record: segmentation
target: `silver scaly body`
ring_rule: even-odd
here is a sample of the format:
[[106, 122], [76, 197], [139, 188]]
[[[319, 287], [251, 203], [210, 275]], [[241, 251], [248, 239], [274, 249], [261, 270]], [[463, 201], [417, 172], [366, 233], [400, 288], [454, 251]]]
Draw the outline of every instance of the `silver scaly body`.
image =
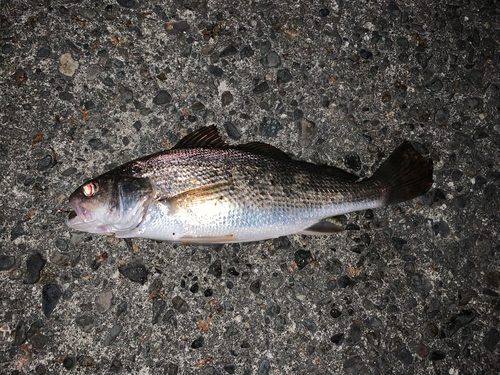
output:
[[331, 174], [325, 174], [321, 168], [307, 168], [308, 164], [285, 160], [279, 160], [234, 149], [221, 150], [197, 148], [193, 149], [174, 150], [152, 158], [135, 162], [133, 168], [136, 177], [149, 178], [154, 182], [158, 196], [150, 207], [146, 220], [131, 233], [116, 234], [117, 237], [127, 236], [186, 242], [241, 242], [254, 241], [296, 233], [305, 230], [325, 218], [349, 212], [384, 206], [384, 192], [380, 183], [356, 183]]

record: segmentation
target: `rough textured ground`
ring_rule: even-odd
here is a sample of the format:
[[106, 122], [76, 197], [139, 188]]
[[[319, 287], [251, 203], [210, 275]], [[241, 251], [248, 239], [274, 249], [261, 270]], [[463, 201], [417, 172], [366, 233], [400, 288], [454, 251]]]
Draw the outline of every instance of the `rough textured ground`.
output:
[[[157, 374], [499, 374], [500, 370], [500, 261], [499, 257], [500, 103], [500, 3], [494, 0], [474, 1], [263, 1], [186, 0], [50, 1], [2, 0], [0, 11], [0, 336], [0, 374], [110, 373]], [[228, 142], [265, 141], [303, 160], [333, 164], [367, 177], [402, 140], [409, 138], [422, 154], [434, 160], [435, 186], [426, 196], [397, 206], [352, 214], [347, 219], [347, 232], [322, 238], [294, 236], [256, 243], [209, 247], [180, 245], [146, 240], [125, 241], [70, 231], [58, 209], [67, 209], [67, 196], [84, 180], [134, 158], [172, 146], [183, 134], [207, 124], [216, 124]]]

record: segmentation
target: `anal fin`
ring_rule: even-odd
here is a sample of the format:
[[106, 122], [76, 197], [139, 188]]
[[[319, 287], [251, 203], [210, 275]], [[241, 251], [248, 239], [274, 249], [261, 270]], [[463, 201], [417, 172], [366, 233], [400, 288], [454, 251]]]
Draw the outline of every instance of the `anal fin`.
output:
[[184, 236], [180, 238], [180, 241], [185, 244], [198, 244], [205, 245], [222, 244], [227, 243], [238, 242], [238, 238], [235, 238], [233, 234], [229, 234], [224, 236], [196, 236], [198, 237], [192, 236]]
[[341, 232], [345, 230], [345, 229], [339, 226], [328, 221], [321, 221], [311, 226], [300, 232], [301, 234], [312, 235], [327, 235], [329, 234]]

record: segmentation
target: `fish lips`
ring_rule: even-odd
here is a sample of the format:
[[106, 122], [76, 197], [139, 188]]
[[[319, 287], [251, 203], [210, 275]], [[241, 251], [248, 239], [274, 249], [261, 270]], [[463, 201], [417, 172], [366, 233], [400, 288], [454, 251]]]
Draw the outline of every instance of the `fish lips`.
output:
[[82, 210], [77, 207], [72, 206], [73, 210], [69, 213], [67, 221], [67, 227], [80, 231], [103, 234], [106, 233], [112, 233], [107, 225], [101, 225], [103, 224], [101, 220], [93, 220], [86, 215]]

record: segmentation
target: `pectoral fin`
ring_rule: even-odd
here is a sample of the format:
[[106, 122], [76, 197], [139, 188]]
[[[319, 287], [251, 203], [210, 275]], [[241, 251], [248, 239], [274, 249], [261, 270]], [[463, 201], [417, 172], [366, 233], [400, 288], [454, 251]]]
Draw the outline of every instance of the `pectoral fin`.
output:
[[312, 235], [327, 235], [329, 234], [341, 232], [345, 230], [345, 229], [337, 225], [327, 221], [321, 221], [304, 230], [300, 232], [301, 234]]

